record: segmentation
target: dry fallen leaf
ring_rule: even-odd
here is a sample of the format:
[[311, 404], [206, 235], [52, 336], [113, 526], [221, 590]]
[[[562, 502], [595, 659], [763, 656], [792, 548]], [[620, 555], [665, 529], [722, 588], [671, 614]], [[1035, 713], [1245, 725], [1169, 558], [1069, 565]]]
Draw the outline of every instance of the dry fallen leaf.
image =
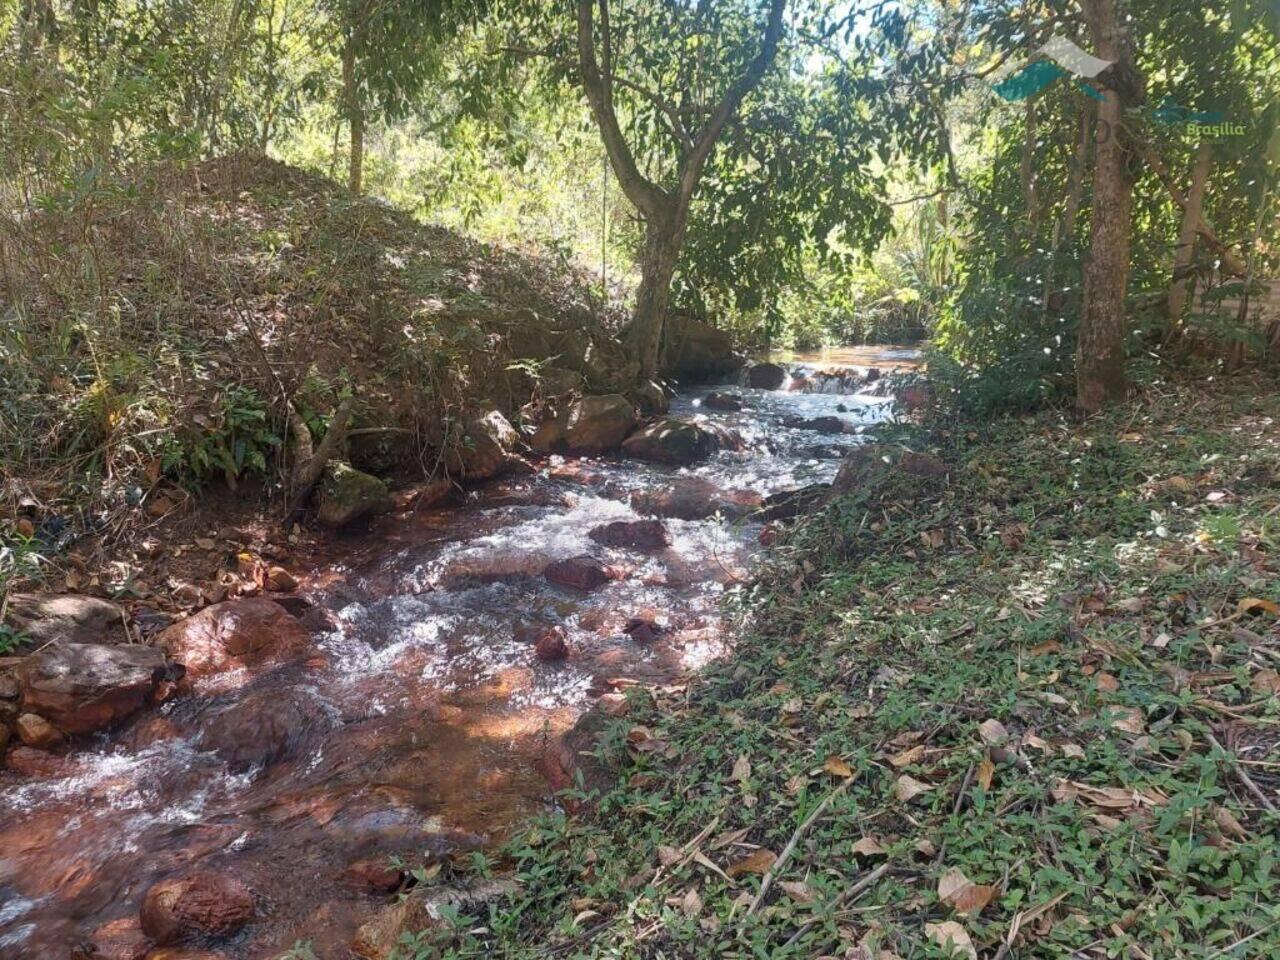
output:
[[853, 770], [846, 761], [836, 755], [832, 755], [827, 757], [824, 763], [824, 769], [827, 773], [844, 778], [849, 778], [853, 776]]
[[1052, 795], [1057, 802], [1065, 802], [1076, 799], [1080, 799], [1098, 808], [1122, 812], [1133, 812], [1145, 807], [1161, 806], [1168, 802], [1168, 797], [1154, 788], [1097, 787], [1063, 779], [1057, 781], [1052, 788]]
[[1116, 692], [1119, 688], [1119, 683], [1116, 677], [1109, 673], [1103, 671], [1098, 673], [1094, 679], [1095, 684], [1100, 691], [1105, 692]]
[[896, 780], [894, 788], [896, 797], [903, 802], [908, 802], [918, 795], [933, 790], [932, 785], [924, 783], [908, 775], [902, 775]]
[[1224, 807], [1216, 806], [1213, 811], [1214, 820], [1219, 829], [1224, 835], [1240, 839], [1246, 839], [1250, 836], [1247, 831], [1235, 816]]
[[751, 772], [751, 766], [749, 758], [745, 753], [738, 757], [734, 764], [731, 775], [732, 779], [744, 783], [750, 778]]
[[900, 769], [917, 762], [924, 756], [924, 745], [918, 745], [906, 749], [889, 758], [889, 763], [896, 768]]
[[767, 872], [777, 858], [773, 852], [765, 848], [760, 848], [729, 866], [725, 872], [731, 878], [746, 873], [762, 875]]
[[659, 845], [658, 850], [658, 857], [662, 866], [670, 866], [682, 859], [682, 854], [679, 849], [671, 846], [663, 845]]
[[886, 855], [886, 851], [879, 841], [873, 837], [863, 837], [853, 844], [852, 848], [852, 852], [856, 855], [868, 858], [878, 856], [882, 856]]
[[1085, 759], [1086, 755], [1084, 749], [1077, 744], [1070, 742], [1061, 744], [1060, 748], [1063, 756], [1074, 759]]
[[778, 886], [787, 893], [789, 897], [799, 903], [806, 904], [812, 903], [818, 898], [815, 890], [809, 885], [801, 881], [781, 881]]
[[999, 890], [998, 886], [974, 884], [960, 869], [950, 868], [939, 880], [937, 893], [940, 901], [949, 905], [959, 913], [978, 915], [997, 894]]
[[1251, 679], [1250, 684], [1254, 691], [1263, 694], [1275, 694], [1280, 693], [1280, 673], [1273, 669], [1267, 668], [1258, 671]]
[[1248, 597], [1240, 600], [1237, 607], [1238, 614], [1243, 615], [1249, 614], [1254, 615], [1265, 613], [1275, 616], [1280, 616], [1280, 606], [1270, 600], [1260, 598]]
[[985, 791], [989, 791], [993, 780], [995, 770], [995, 766], [989, 757], [984, 757], [979, 764], [976, 775], [977, 782]]
[[1007, 730], [1001, 722], [992, 718], [982, 722], [979, 727], [979, 733], [982, 740], [989, 745], [998, 745], [1007, 740], [1009, 735]]
[[1140, 735], [1146, 732], [1145, 721], [1142, 711], [1137, 708], [1113, 708], [1109, 713], [1110, 724], [1111, 728], [1135, 735]]
[[925, 925], [925, 932], [934, 942], [945, 948], [949, 948], [953, 956], [963, 956], [976, 960], [978, 955], [970, 937], [962, 925], [955, 921], [946, 921], [941, 923]]
[[687, 916], [697, 916], [702, 910], [703, 902], [696, 888], [690, 887], [682, 899], [680, 905], [682, 912]]
[[948, 903], [953, 896], [964, 888], [972, 885], [972, 881], [958, 868], [950, 868], [943, 874], [938, 883], [937, 894], [940, 901]]

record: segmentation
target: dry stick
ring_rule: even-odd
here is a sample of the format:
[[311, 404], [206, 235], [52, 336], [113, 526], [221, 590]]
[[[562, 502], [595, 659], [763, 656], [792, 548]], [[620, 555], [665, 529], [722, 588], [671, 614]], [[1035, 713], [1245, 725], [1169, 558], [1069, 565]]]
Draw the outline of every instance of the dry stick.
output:
[[[320, 444], [313, 455], [299, 466], [295, 482], [295, 490], [283, 523], [286, 529], [301, 513], [312, 488], [319, 479], [339, 444], [344, 438], [353, 407], [353, 396], [348, 396], [341, 401]], [[304, 433], [299, 433], [300, 448], [310, 444], [311, 438], [309, 429]], [[296, 422], [306, 428], [299, 417]]]
[[[839, 896], [833, 905], [833, 909], [837, 911], [853, 901], [864, 891], [879, 880], [890, 868], [891, 864], [886, 861]], [[797, 942], [814, 926], [816, 921], [809, 920], [796, 930], [783, 946], [784, 951]]]
[[800, 825], [793, 834], [785, 848], [763, 877], [759, 892], [743, 916], [749, 917], [758, 909], [768, 892], [776, 875], [780, 873], [792, 855], [800, 839], [819, 818], [834, 799], [846, 789], [853, 780], [849, 777], [828, 794], [818, 806]]
[[1210, 732], [1207, 736], [1210, 744], [1223, 753], [1229, 761], [1232, 769], [1240, 781], [1269, 812], [1277, 814], [1277, 808], [1240, 765], [1234, 753], [1226, 750]]

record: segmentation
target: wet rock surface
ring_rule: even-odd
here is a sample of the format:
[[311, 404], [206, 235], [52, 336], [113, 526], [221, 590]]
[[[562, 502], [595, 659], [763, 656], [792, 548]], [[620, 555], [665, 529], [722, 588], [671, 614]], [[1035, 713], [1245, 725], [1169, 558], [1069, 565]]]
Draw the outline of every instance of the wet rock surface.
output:
[[591, 528], [589, 537], [596, 542], [605, 546], [619, 548], [631, 548], [643, 550], [659, 550], [670, 546], [671, 541], [665, 525], [658, 520], [641, 520], [637, 521], [616, 521]]
[[167, 664], [161, 651], [150, 646], [67, 643], [45, 649], [26, 660], [18, 671], [24, 708], [45, 718], [60, 730], [70, 734], [87, 734], [113, 726], [143, 707], [153, 695], [159, 681], [181, 677], [182, 669]]
[[157, 637], [156, 646], [185, 668], [187, 678], [194, 680], [235, 666], [252, 666], [268, 661], [278, 661], [301, 655], [310, 647], [310, 637], [305, 627], [280, 604], [265, 598], [249, 598], [215, 604], [166, 629]]
[[[711, 410], [698, 390], [672, 399], [670, 416], [737, 439], [688, 464], [637, 460], [613, 453], [583, 461], [548, 455], [533, 472], [508, 469], [519, 443], [471, 467], [500, 466], [498, 479], [457, 496], [448, 510], [402, 498], [376, 531], [344, 531], [326, 562], [311, 571], [274, 557], [296, 581], [292, 591], [218, 604], [158, 632], [152, 644], [190, 671], [173, 700], [136, 711], [99, 735], [69, 738], [48, 751], [13, 742], [0, 777], [0, 959], [66, 960], [75, 945], [145, 934], [149, 960], [214, 954], [225, 960], [278, 958], [299, 939], [310, 939], [317, 957], [348, 957], [359, 930], [401, 932], [385, 898], [399, 876], [390, 859], [420, 865], [496, 842], [514, 824], [544, 808], [553, 785], [569, 786], [580, 764], [590, 783], [607, 784], [609, 760], [592, 767], [595, 736], [651, 684], [669, 683], [726, 651], [719, 601], [748, 579], [763, 527], [757, 511], [790, 501], [776, 495], [832, 482], [841, 461], [810, 455], [817, 441], [838, 454], [861, 444], [861, 437], [787, 428], [784, 419], [842, 416], [857, 426], [883, 416], [878, 402], [850, 396], [745, 389], [742, 410]], [[194, 874], [233, 879], [240, 887], [210, 898], [218, 880], [153, 901], [146, 929], [106, 926], [141, 914], [149, 890]], [[183, 939], [162, 946], [150, 931]], [[567, 571], [563, 583], [545, 575], [550, 568]]]
[[546, 453], [567, 453], [577, 455], [595, 455], [618, 448], [635, 427], [638, 421], [635, 407], [630, 400], [619, 394], [598, 396], [588, 396], [565, 405], [557, 415], [541, 424], [531, 440], [531, 446], [536, 451]]
[[317, 493], [318, 506], [317, 519], [325, 526], [336, 529], [343, 527], [363, 518], [385, 512], [393, 507], [391, 497], [385, 484], [378, 478], [358, 470], [343, 462], [333, 462], [326, 469]]
[[741, 446], [741, 440], [730, 431], [716, 425], [675, 418], [664, 418], [637, 430], [622, 445], [624, 454], [638, 459], [670, 465], [687, 466], [709, 457], [718, 450]]
[[6, 622], [17, 631], [21, 631], [35, 647], [56, 643], [96, 643], [123, 637], [121, 610], [114, 604], [100, 598], [75, 594], [47, 595], [15, 594], [8, 601]]
[[252, 920], [254, 913], [253, 897], [248, 888], [236, 878], [208, 871], [197, 871], [186, 875], [160, 881], [147, 891], [141, 907], [140, 922], [142, 932], [160, 946], [166, 946], [201, 937], [224, 938], [234, 933]]

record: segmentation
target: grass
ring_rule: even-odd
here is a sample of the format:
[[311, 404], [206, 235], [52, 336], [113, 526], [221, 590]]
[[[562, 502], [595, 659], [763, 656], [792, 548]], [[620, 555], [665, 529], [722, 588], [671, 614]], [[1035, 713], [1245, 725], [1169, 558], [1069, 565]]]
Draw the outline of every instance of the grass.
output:
[[1151, 386], [1136, 403], [1083, 426], [1050, 414], [910, 437], [953, 466], [946, 481], [889, 473], [796, 526], [742, 603], [743, 634], [735, 654], [685, 687], [632, 693], [630, 714], [611, 725], [598, 750], [617, 782], [580, 817], [551, 813], [531, 825], [496, 858], [520, 884], [515, 898], [406, 942], [404, 957], [901, 957], [1259, 957], [1280, 955], [1276, 873], [1280, 722], [1279, 556], [1280, 398], [1270, 380]]

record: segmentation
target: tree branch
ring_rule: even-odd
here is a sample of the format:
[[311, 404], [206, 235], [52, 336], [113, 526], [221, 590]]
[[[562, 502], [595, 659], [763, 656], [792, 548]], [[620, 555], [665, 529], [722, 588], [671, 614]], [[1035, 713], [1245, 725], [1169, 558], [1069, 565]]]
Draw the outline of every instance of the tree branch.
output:
[[690, 200], [698, 182], [707, 159], [725, 125], [734, 114], [747, 94], [756, 87], [775, 59], [782, 30], [782, 17], [786, 0], [772, 0], [762, 48], [744, 73], [730, 89], [707, 123], [698, 134], [681, 170], [679, 196], [682, 205]]
[[[670, 203], [670, 197], [661, 187], [646, 178], [640, 171], [620, 128], [611, 95], [611, 79], [606, 80], [596, 59], [593, 23], [593, 0], [578, 0], [578, 39], [580, 68], [584, 90], [600, 130], [605, 147], [622, 189], [635, 206], [648, 218], [658, 215]], [[599, 0], [603, 8], [608, 0]]]

